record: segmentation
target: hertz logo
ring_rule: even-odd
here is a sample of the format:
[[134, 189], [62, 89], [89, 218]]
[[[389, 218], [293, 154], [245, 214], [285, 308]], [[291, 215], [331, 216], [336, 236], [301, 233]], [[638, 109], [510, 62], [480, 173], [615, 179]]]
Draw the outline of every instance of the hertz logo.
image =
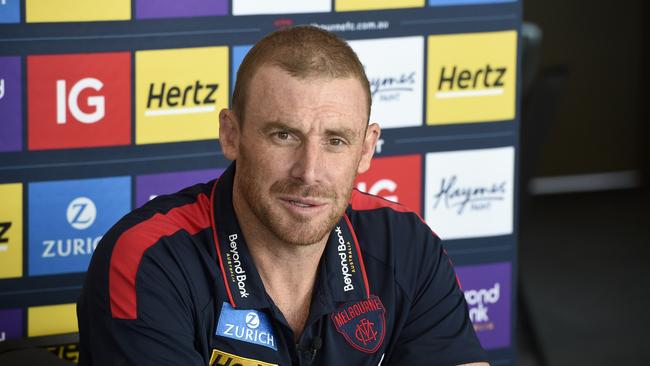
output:
[[220, 109], [228, 107], [228, 90], [229, 50], [227, 46], [138, 51], [135, 56], [136, 70], [136, 143], [141, 144], [218, 139], [218, 114]]
[[457, 66], [441, 68], [439, 82], [435, 98], [449, 98], [470, 97], [494, 95], [502, 95], [504, 92], [504, 76], [507, 70], [507, 67], [494, 67], [487, 63], [484, 68], [472, 69], [462, 69]]
[[[220, 84], [212, 83], [203, 84], [201, 81], [197, 80], [192, 84], [181, 87], [174, 85], [168, 85], [164, 81], [158, 86], [154, 83], [150, 83], [148, 94], [146, 116], [203, 113], [216, 111], [216, 92]], [[160, 109], [165, 107], [171, 108]]]
[[510, 120], [515, 118], [517, 35], [516, 31], [494, 32], [428, 36], [427, 77], [427, 125], [462, 123], [469, 123]]

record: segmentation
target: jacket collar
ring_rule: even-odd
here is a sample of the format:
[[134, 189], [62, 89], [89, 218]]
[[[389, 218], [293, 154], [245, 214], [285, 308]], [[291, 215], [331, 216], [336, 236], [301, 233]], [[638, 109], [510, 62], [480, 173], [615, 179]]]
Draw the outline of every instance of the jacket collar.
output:
[[[228, 295], [228, 300], [233, 308], [251, 309], [271, 307], [267, 293], [249, 251], [233, 208], [232, 195], [235, 167], [233, 162], [214, 185], [211, 193], [212, 209], [211, 218], [218, 264]], [[328, 307], [335, 306], [334, 302], [345, 302], [366, 299], [370, 296], [369, 287], [359, 243], [348, 215], [352, 211], [349, 205], [347, 210], [334, 227], [329, 236], [319, 267], [315, 288], [314, 298], [318, 298]]]

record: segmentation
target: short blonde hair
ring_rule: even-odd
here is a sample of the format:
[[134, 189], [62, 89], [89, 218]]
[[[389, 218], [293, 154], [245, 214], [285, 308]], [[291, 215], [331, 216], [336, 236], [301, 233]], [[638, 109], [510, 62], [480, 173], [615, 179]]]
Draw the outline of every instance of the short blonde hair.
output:
[[247, 90], [256, 71], [263, 65], [273, 65], [279, 67], [294, 77], [303, 79], [323, 77], [335, 79], [344, 78], [356, 78], [361, 84], [366, 94], [369, 117], [372, 100], [369, 83], [362, 64], [356, 54], [346, 42], [334, 34], [313, 26], [297, 26], [279, 30], [269, 34], [255, 44], [245, 57], [238, 70], [232, 101], [232, 108], [240, 120], [243, 121], [247, 97]]

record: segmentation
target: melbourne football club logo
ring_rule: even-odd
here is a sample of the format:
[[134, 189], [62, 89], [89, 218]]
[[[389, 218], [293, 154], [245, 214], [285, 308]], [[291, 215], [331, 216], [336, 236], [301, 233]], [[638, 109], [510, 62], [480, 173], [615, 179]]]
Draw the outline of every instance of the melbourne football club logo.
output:
[[382, 345], [385, 334], [385, 309], [379, 297], [373, 295], [368, 299], [347, 303], [331, 314], [331, 318], [338, 332], [342, 334], [347, 342], [357, 350], [368, 353], [375, 353]]

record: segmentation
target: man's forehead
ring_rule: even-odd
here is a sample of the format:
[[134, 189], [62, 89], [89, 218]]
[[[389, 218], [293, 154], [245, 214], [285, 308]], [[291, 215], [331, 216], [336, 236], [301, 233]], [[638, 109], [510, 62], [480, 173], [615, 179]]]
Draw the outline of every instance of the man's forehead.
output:
[[[257, 119], [262, 118], [267, 121], [301, 124], [306, 119], [320, 119], [334, 121], [341, 120], [341, 127], [356, 128], [363, 127], [367, 124], [367, 109], [363, 89], [360, 82], [353, 78], [333, 78], [325, 76], [318, 76], [303, 78], [293, 77], [287, 72], [276, 66], [270, 65], [264, 65], [255, 74], [251, 82], [247, 101], [246, 114]], [[362, 122], [362, 126], [357, 126], [357, 120]]]

